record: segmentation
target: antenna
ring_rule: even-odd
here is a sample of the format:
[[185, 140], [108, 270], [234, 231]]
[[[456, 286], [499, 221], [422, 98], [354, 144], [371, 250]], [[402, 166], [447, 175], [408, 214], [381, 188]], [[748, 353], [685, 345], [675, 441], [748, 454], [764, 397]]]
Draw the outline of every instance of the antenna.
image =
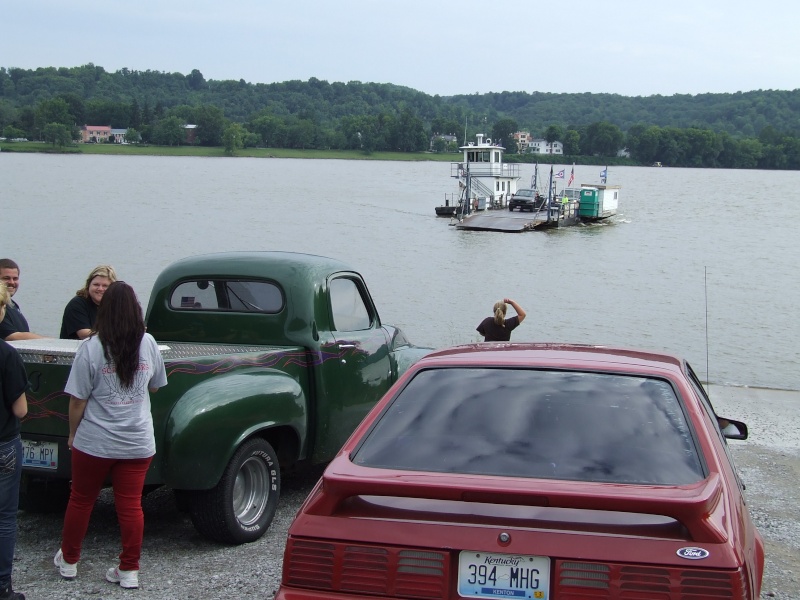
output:
[[707, 282], [707, 266], [704, 266], [704, 287], [705, 309], [705, 330], [706, 352], [706, 377], [707, 385], [710, 394], [710, 387], [709, 358], [708, 323], [708, 305]]

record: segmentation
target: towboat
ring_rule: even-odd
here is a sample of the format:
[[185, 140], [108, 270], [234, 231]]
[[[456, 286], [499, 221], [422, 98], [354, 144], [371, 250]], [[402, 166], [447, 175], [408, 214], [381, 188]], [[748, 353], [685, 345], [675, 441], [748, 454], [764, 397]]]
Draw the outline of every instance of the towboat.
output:
[[458, 190], [457, 194], [458, 200], [454, 202], [446, 197], [445, 205], [436, 206], [436, 216], [442, 216], [463, 218], [473, 212], [506, 208], [510, 197], [516, 192], [519, 177], [519, 164], [507, 164], [503, 162], [504, 147], [482, 134], [477, 134], [475, 142], [470, 142], [459, 148], [462, 153], [462, 161], [451, 163], [451, 177], [457, 181]]

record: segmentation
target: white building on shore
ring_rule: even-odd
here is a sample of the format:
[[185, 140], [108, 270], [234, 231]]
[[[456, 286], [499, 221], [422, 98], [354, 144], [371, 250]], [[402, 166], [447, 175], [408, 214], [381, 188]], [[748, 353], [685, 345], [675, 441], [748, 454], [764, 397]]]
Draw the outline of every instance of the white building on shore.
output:
[[563, 155], [563, 143], [558, 141], [548, 142], [547, 140], [540, 138], [535, 138], [528, 141], [525, 151], [529, 153], [538, 154]]

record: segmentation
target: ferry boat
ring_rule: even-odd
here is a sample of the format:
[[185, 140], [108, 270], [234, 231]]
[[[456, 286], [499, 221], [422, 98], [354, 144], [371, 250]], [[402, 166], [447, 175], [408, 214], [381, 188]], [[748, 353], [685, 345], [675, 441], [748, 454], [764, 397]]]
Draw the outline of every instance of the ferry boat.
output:
[[459, 192], [445, 198], [445, 205], [436, 206], [436, 216], [457, 217], [462, 218], [476, 211], [507, 208], [508, 200], [517, 189], [517, 182], [520, 178], [518, 163], [507, 164], [503, 162], [504, 147], [494, 142], [483, 134], [477, 134], [475, 142], [471, 142], [459, 148], [463, 154], [461, 162], [451, 163], [451, 177], [457, 180]]
[[[508, 204], [509, 211], [489, 213], [473, 212], [462, 217], [457, 214], [457, 222], [451, 223], [460, 230], [511, 232], [518, 232], [568, 227], [584, 223], [601, 221], [617, 214], [620, 185], [607, 185], [607, 168], [601, 172], [601, 184], [583, 184], [578, 188], [567, 187], [559, 191], [556, 187], [553, 169], [551, 165], [546, 194], [538, 191], [538, 163], [535, 170], [530, 190], [537, 199], [531, 206], [531, 212], [513, 212], [518, 203]], [[558, 176], [563, 179], [563, 169]], [[569, 183], [574, 180], [571, 175]]]

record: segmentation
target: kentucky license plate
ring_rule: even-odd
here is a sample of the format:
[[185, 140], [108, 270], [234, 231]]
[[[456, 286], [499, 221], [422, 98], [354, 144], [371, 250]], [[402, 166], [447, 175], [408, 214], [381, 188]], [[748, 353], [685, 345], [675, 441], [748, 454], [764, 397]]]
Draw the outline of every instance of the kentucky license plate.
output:
[[54, 442], [38, 441], [22, 439], [23, 451], [23, 458], [22, 463], [23, 467], [29, 467], [52, 470], [56, 470], [58, 466], [58, 444]]
[[475, 598], [496, 598], [501, 597], [546, 600], [550, 598], [550, 557], [487, 553], [471, 551], [461, 551], [459, 557], [458, 590], [459, 596]]

